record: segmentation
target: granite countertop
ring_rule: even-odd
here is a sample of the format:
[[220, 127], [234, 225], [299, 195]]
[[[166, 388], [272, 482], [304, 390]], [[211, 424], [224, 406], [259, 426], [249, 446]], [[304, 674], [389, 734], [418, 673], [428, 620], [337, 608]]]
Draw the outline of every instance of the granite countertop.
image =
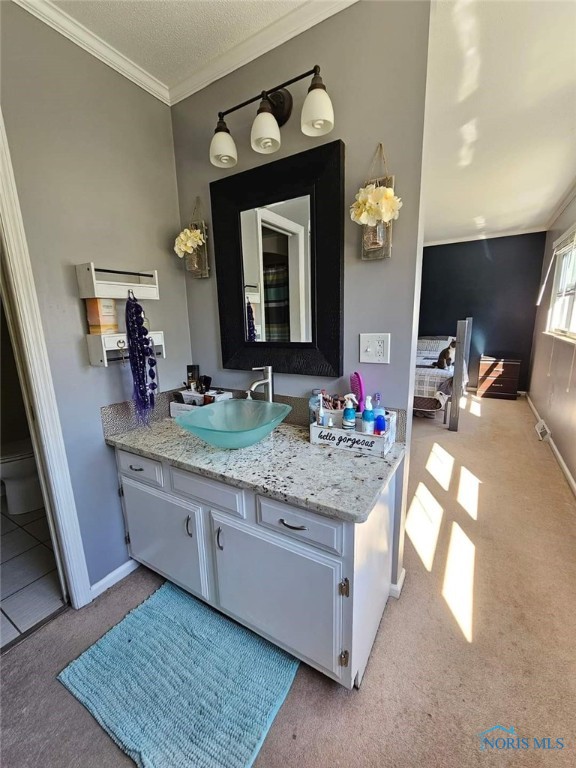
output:
[[255, 445], [239, 450], [227, 450], [211, 447], [180, 427], [170, 418], [151, 425], [109, 437], [105, 440], [109, 445], [149, 458], [166, 461], [174, 467], [194, 472], [205, 477], [244, 488], [277, 500], [295, 505], [326, 516], [356, 523], [365, 522], [379, 494], [392, 477], [404, 456], [405, 445], [396, 442], [385, 458], [310, 444], [307, 428], [282, 423], [271, 434]]

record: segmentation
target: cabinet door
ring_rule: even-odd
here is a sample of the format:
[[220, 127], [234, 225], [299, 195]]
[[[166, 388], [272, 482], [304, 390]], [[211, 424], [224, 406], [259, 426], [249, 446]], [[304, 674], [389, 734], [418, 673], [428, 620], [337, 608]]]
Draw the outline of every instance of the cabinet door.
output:
[[299, 657], [313, 662], [331, 673], [339, 675], [338, 656], [341, 651], [342, 623], [341, 598], [338, 593], [338, 585], [341, 579], [341, 561], [319, 552], [309, 552], [302, 545], [264, 532], [248, 528], [212, 511], [212, 529], [214, 544], [219, 607], [234, 617], [282, 645]]
[[207, 598], [207, 575], [200, 533], [200, 508], [192, 504], [179, 501], [151, 488], [143, 486], [128, 479], [124, 479], [123, 484], [125, 513], [130, 541], [129, 546], [131, 556], [184, 588]]

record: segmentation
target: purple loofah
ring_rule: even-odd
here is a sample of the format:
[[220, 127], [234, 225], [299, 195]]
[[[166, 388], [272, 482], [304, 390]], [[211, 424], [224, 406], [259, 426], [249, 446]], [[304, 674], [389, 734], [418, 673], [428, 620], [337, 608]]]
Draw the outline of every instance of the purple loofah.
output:
[[149, 338], [147, 329], [144, 325], [143, 309], [136, 299], [132, 291], [130, 289], [126, 305], [126, 326], [130, 364], [134, 383], [133, 398], [138, 420], [145, 425], [149, 424], [150, 414], [154, 407], [155, 401], [155, 392], [158, 386], [156, 382], [157, 374], [156, 368], [157, 362], [155, 357], [154, 346]]

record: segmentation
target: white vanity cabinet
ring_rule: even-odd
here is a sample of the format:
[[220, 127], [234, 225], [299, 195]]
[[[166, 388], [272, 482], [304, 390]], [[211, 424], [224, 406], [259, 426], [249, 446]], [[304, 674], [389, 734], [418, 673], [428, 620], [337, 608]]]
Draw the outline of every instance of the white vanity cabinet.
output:
[[122, 483], [128, 546], [131, 556], [184, 588], [204, 598], [208, 598], [208, 586], [202, 530], [201, 507], [170, 498], [159, 490], [146, 486], [125, 477]]
[[117, 450], [128, 544], [131, 556], [348, 688], [360, 684], [390, 590], [394, 475], [374, 504], [366, 522], [359, 524], [324, 515], [172, 466], [168, 461], [145, 460], [124, 450]]
[[342, 603], [339, 587], [342, 577], [342, 561], [308, 549], [292, 541], [273, 536], [260, 529], [249, 528], [216, 512], [212, 512], [212, 526], [216, 551], [215, 565], [218, 606], [238, 620], [288, 649], [298, 649], [299, 656], [339, 676], [338, 657], [341, 651]]

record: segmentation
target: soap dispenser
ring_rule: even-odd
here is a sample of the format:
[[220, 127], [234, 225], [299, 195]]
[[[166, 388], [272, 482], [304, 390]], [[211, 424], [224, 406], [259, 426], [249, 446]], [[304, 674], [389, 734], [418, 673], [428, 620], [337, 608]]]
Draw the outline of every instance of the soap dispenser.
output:
[[362, 432], [366, 434], [374, 434], [374, 424], [375, 420], [374, 413], [372, 406], [372, 396], [366, 396], [366, 401], [363, 413], [362, 414]]

